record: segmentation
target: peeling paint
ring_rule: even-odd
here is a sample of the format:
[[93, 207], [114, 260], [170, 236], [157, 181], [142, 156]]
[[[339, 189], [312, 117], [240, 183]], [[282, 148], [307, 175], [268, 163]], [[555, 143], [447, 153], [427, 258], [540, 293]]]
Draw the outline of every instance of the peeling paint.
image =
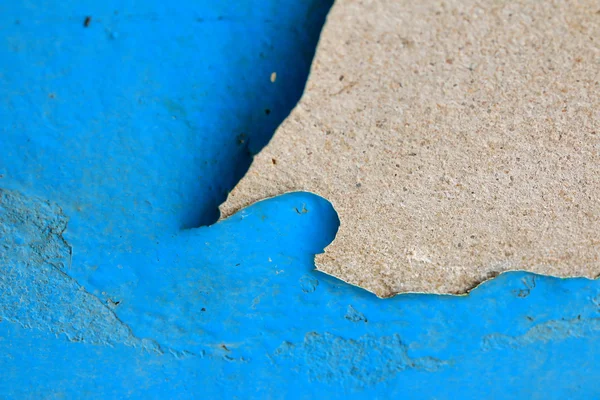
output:
[[[384, 300], [314, 270], [314, 256], [333, 240], [339, 221], [330, 203], [309, 193], [295, 193], [261, 202], [209, 228], [180, 230], [207, 220], [226, 191], [245, 170], [248, 152], [256, 153], [298, 98], [316, 38], [329, 2], [250, 3], [184, 2], [167, 12], [163, 1], [137, 2], [135, 13], [116, 0], [76, 2], [52, 0], [44, 8], [33, 2], [0, 2], [0, 25], [8, 41], [0, 45], [0, 86], [7, 107], [0, 107], [0, 187], [19, 190], [1, 192], [0, 223], [0, 398], [239, 398], [248, 399], [341, 398], [506, 398], [600, 398], [593, 378], [599, 375], [600, 337], [594, 327], [573, 324], [571, 339], [548, 335], [548, 342], [514, 348], [498, 338], [498, 346], [482, 352], [482, 337], [499, 333], [516, 339], [544, 321], [597, 318], [600, 308], [600, 282], [580, 279], [563, 280], [520, 273], [501, 274], [462, 297], [408, 295]], [[80, 25], [87, 13], [94, 22], [86, 30]], [[164, 106], [169, 101], [181, 106], [187, 113]], [[269, 83], [270, 72], [277, 71], [277, 84]], [[523, 282], [535, 278], [535, 288]]]
[[508, 348], [517, 349], [521, 347], [540, 343], [544, 344], [555, 341], [561, 341], [569, 339], [583, 338], [592, 335], [597, 335], [600, 330], [600, 318], [594, 318], [586, 319], [580, 317], [572, 319], [552, 320], [536, 325], [530, 329], [525, 334], [518, 336], [514, 336], [499, 334], [492, 334], [484, 336], [482, 342], [482, 349], [489, 351], [492, 349], [504, 349]]
[[306, 275], [304, 275], [300, 280], [300, 284], [301, 288], [304, 293], [310, 293], [314, 292], [317, 288], [319, 284], [319, 282], [316, 278]]
[[69, 341], [112, 346], [118, 343], [141, 348], [159, 354], [164, 353], [159, 344], [150, 339], [139, 339], [133, 335], [130, 328], [119, 320], [112, 310], [67, 275], [72, 250], [61, 236], [67, 227], [68, 219], [57, 204], [34, 197], [26, 197], [16, 192], [0, 189], [0, 294], [0, 319], [17, 323], [26, 328], [32, 328], [50, 332], [56, 335], [64, 335]]
[[378, 337], [370, 335], [364, 335], [357, 339], [347, 339], [327, 332], [323, 333], [310, 332], [305, 337], [304, 342], [298, 346], [284, 341], [273, 354], [274, 358], [287, 358], [291, 357], [301, 362], [301, 369], [305, 369], [311, 381], [317, 381], [327, 383], [336, 383], [352, 387], [360, 388], [373, 385], [391, 379], [402, 371], [412, 369], [433, 372], [450, 364], [449, 362], [431, 357], [423, 357], [413, 358], [409, 356], [407, 347], [398, 335]]
[[360, 312], [355, 309], [352, 305], [348, 305], [347, 312], [344, 318], [352, 322], [368, 322], [366, 317]]

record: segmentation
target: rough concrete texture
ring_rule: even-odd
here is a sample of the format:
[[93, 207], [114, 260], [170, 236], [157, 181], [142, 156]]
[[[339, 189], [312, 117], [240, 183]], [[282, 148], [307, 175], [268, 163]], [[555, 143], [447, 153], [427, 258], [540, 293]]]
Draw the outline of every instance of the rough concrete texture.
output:
[[596, 276], [599, 272], [600, 176], [598, 172], [600, 140], [600, 6], [596, 0], [564, 1], [429, 0], [420, 2], [404, 0], [361, 1], [341, 0], [335, 4], [326, 23], [304, 96], [268, 146], [255, 159], [250, 170], [221, 208], [224, 217], [260, 199], [296, 190], [311, 191], [331, 200], [340, 217], [341, 225], [335, 241], [316, 260], [317, 268], [384, 297], [403, 292], [462, 293], [501, 271], [521, 269], [558, 276]]

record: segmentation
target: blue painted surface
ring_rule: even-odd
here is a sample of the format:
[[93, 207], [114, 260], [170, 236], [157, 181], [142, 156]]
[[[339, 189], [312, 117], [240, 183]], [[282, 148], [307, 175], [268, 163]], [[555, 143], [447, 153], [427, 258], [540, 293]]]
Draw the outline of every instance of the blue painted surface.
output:
[[299, 98], [329, 2], [179, 2], [55, 1], [0, 2], [0, 372], [0, 398], [209, 398], [391, 398], [517, 397], [522, 398], [595, 398], [600, 394], [594, 381], [599, 375], [600, 283], [584, 279], [563, 280], [516, 272], [501, 275], [464, 297], [405, 295], [383, 300], [314, 270], [313, 257], [333, 239], [339, 222], [329, 202], [311, 194], [295, 193], [261, 202], [217, 224], [200, 228], [217, 220], [217, 206], [247, 169], [251, 155], [259, 151]]

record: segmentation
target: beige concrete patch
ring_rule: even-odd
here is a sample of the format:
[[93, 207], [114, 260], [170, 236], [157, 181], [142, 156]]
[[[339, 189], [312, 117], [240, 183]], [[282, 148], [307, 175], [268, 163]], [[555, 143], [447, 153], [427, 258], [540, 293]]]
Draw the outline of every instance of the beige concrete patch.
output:
[[312, 191], [330, 200], [339, 214], [342, 225], [334, 242], [316, 260], [317, 268], [384, 297], [403, 292], [462, 293], [496, 273], [516, 269], [561, 276], [596, 276], [600, 271], [600, 7], [597, 0], [519, 0], [372, 1], [340, 0], [333, 8], [325, 26], [304, 97], [221, 208], [224, 216], [263, 198], [297, 190]]

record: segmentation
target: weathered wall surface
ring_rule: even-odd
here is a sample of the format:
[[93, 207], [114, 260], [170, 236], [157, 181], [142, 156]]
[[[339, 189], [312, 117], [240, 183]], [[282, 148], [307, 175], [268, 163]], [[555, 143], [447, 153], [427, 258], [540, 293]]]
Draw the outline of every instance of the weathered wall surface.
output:
[[315, 398], [404, 397], [408, 398], [501, 397], [507, 393], [522, 398], [594, 398], [600, 395], [592, 377], [598, 376], [600, 284], [588, 279], [563, 280], [522, 273], [503, 274], [465, 296], [407, 295], [385, 300], [314, 270], [314, 256], [333, 240], [340, 220], [329, 202], [312, 194], [296, 193], [260, 202], [209, 228], [187, 229], [215, 219], [216, 205], [250, 160], [299, 98], [322, 20], [330, 5], [317, 2], [264, 3], [163, 2], [126, 3], [111, 1], [1, 2], [0, 9], [0, 398]]
[[341, 0], [335, 4], [325, 26], [304, 97], [265, 150], [257, 156], [250, 170], [221, 208], [226, 215], [254, 201], [290, 191], [307, 190], [331, 200], [342, 223], [336, 239], [316, 261], [317, 268], [384, 297], [403, 292], [462, 293], [501, 271], [522, 270], [559, 276], [595, 276], [599, 274], [600, 182], [598, 149], [600, 145], [600, 26], [597, 1], [435, 1], [375, 1]]

